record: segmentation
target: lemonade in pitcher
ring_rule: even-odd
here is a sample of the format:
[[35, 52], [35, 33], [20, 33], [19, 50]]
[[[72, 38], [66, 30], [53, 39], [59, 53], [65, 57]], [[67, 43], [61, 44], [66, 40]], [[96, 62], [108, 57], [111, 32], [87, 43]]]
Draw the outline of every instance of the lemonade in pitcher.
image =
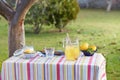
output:
[[78, 39], [73, 40], [67, 39], [66, 38], [64, 42], [65, 50], [65, 56], [66, 60], [74, 60], [78, 59], [78, 58], [80, 54], [79, 43]]
[[66, 46], [65, 49], [65, 54], [66, 60], [75, 60], [79, 57], [80, 51], [79, 52], [79, 47], [78, 47], [74, 45], [68, 45], [70, 46]]

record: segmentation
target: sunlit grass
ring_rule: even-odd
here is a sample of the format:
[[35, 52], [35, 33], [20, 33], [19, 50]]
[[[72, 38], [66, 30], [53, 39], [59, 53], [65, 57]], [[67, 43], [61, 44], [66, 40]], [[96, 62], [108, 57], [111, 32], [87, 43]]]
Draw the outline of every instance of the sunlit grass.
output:
[[[52, 27], [52, 30], [49, 26], [45, 26], [44, 25], [43, 30], [40, 34], [36, 35], [29, 31], [26, 31], [26, 45], [33, 45], [35, 49], [36, 50], [40, 50], [44, 48], [46, 46], [53, 46], [57, 49], [60, 49], [64, 50], [62, 46], [62, 42], [63, 38], [65, 38], [67, 32], [70, 36], [74, 36], [79, 38], [80, 39], [80, 43], [83, 42], [88, 42], [88, 43], [97, 45], [98, 49], [98, 52], [103, 54], [105, 57], [107, 61], [107, 76], [108, 80], [120, 80], [120, 76], [119, 78], [120, 72], [120, 68], [119, 70], [120, 64], [120, 26], [120, 11], [115, 11], [109, 12], [109, 13], [103, 10], [93, 10], [87, 9], [89, 10], [81, 10], [76, 20], [75, 21], [71, 21], [65, 28], [65, 32], [60, 33], [55, 31], [58, 30]], [[3, 61], [8, 58], [8, 45], [7, 41], [8, 27], [4, 19], [0, 20], [0, 68]], [[27, 26], [26, 28], [28, 28]]]

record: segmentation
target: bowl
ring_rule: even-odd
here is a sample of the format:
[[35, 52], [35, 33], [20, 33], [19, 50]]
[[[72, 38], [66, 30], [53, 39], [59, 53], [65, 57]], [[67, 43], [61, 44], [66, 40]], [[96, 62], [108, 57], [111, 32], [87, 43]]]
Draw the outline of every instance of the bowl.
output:
[[28, 59], [31, 58], [32, 58], [36, 55], [33, 53], [29, 53], [31, 54], [24, 54], [24, 58]]
[[35, 56], [35, 51], [33, 51], [29, 49], [28, 49], [24, 51], [24, 58], [28, 58], [26, 59], [31, 58]]
[[88, 51], [82, 51], [85, 56], [93, 56], [95, 52], [91, 53]]

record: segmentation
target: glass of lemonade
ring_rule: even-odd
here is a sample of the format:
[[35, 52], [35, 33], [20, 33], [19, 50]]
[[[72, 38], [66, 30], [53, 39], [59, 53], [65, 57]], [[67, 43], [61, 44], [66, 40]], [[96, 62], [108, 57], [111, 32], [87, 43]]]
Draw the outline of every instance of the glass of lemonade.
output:
[[65, 50], [65, 54], [66, 60], [77, 60], [80, 54], [79, 44], [79, 40], [77, 39], [73, 40], [68, 41], [70, 40], [65, 40], [64, 44]]

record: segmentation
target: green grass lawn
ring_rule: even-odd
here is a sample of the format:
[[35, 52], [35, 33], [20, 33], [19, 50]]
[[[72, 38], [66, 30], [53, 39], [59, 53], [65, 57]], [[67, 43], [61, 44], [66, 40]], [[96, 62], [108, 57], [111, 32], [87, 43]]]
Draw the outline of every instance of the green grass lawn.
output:
[[[108, 80], [120, 80], [120, 43], [120, 11], [115, 11], [109, 12], [109, 13], [104, 10], [92, 10], [88, 9], [90, 10], [81, 10], [76, 20], [75, 21], [71, 21], [65, 28], [65, 32], [60, 33], [55, 30], [58, 30], [54, 28], [49, 26], [45, 26], [43, 27], [43, 31], [39, 34], [38, 35], [31, 33], [33, 32], [26, 31], [26, 45], [33, 45], [35, 49], [36, 50], [40, 50], [44, 48], [46, 46], [53, 46], [57, 49], [61, 49], [63, 50], [62, 46], [62, 42], [63, 38], [65, 38], [67, 32], [68, 32], [70, 36], [78, 37], [80, 39], [80, 43], [85, 42], [87, 42], [91, 44], [95, 44], [98, 48], [98, 52], [103, 54], [105, 56], [107, 63], [107, 76]], [[5, 20], [3, 19], [1, 20], [0, 21], [0, 70], [3, 61], [8, 58], [8, 40], [8, 26]], [[28, 28], [27, 26], [26, 28]]]

